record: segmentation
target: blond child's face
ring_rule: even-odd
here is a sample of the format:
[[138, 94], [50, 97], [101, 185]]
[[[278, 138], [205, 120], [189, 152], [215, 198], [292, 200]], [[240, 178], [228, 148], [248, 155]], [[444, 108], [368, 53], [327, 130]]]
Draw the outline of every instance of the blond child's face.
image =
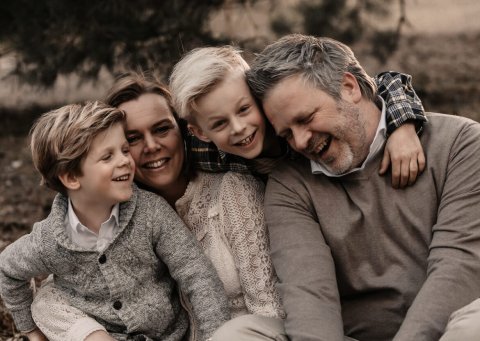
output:
[[196, 110], [194, 114], [194, 121], [189, 126], [192, 132], [201, 140], [213, 143], [222, 151], [249, 159], [256, 158], [263, 152], [266, 128], [265, 119], [251, 94], [242, 72], [231, 72], [210, 92], [199, 98], [196, 102]]
[[80, 186], [77, 192], [77, 197], [81, 197], [90, 203], [110, 207], [117, 203], [129, 200], [132, 194], [132, 185], [135, 167], [133, 160], [130, 154], [128, 142], [125, 137], [123, 125], [118, 123], [95, 137], [92, 142], [90, 149], [81, 166], [82, 171], [82, 175], [77, 177]]

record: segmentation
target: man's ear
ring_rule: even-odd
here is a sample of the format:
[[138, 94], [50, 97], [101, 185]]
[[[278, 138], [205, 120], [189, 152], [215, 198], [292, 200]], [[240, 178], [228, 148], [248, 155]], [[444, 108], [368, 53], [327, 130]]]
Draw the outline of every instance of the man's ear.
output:
[[342, 82], [341, 95], [342, 99], [349, 102], [356, 104], [362, 99], [362, 94], [357, 80], [350, 72], [345, 72]]
[[196, 125], [192, 124], [189, 123], [187, 126], [190, 132], [191, 132], [199, 139], [203, 141], [208, 143], [212, 141], [211, 140], [203, 134], [203, 132], [201, 128]]
[[77, 176], [70, 173], [64, 173], [58, 176], [63, 185], [69, 190], [76, 190], [80, 188], [80, 183]]

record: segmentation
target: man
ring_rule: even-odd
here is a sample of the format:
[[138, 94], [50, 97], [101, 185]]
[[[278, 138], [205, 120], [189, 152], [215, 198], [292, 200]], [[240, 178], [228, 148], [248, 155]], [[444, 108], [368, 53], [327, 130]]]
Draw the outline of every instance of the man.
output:
[[[287, 161], [270, 176], [266, 194], [266, 212], [271, 241], [272, 257], [280, 280], [279, 288], [287, 315], [286, 330], [291, 340], [344, 340], [344, 335], [363, 341], [402, 341], [437, 340], [442, 336], [451, 313], [480, 296], [480, 132], [480, 125], [468, 119], [438, 114], [429, 114], [421, 139], [426, 156], [426, 170], [414, 186], [401, 190], [392, 189], [387, 178], [377, 175], [385, 138], [385, 110], [372, 80], [365, 72], [348, 47], [332, 39], [290, 35], [268, 46], [257, 58], [247, 78], [254, 94], [262, 101], [265, 113], [278, 135], [284, 137], [293, 149], [307, 158], [294, 161]], [[468, 340], [457, 331], [463, 328], [451, 328], [441, 340]]]

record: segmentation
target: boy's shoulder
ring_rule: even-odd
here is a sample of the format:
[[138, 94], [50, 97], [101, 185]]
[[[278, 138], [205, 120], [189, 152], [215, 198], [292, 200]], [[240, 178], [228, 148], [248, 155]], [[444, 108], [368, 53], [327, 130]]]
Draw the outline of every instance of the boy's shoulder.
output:
[[[159, 212], [163, 212], [171, 208], [165, 199], [161, 196], [155, 193], [149, 191], [145, 189], [140, 188], [135, 184], [133, 184], [133, 194], [129, 200], [120, 204], [120, 214], [125, 220], [136, 219], [140, 217], [144, 218], [150, 216]], [[133, 213], [137, 212], [137, 214]]]

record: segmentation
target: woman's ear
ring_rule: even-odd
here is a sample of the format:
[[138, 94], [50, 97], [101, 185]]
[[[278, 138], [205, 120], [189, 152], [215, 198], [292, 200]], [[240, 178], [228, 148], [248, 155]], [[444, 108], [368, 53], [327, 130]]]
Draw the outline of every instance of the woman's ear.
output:
[[80, 188], [80, 183], [77, 176], [67, 172], [60, 175], [59, 174], [59, 178], [63, 185], [69, 190], [76, 190]]
[[204, 135], [202, 129], [196, 125], [192, 124], [189, 123], [187, 126], [189, 131], [199, 139], [202, 141], [209, 143], [211, 141], [208, 137]]
[[343, 100], [347, 101], [354, 104], [358, 103], [362, 98], [362, 94], [357, 80], [354, 75], [348, 72], [345, 72], [342, 82], [341, 95]]

